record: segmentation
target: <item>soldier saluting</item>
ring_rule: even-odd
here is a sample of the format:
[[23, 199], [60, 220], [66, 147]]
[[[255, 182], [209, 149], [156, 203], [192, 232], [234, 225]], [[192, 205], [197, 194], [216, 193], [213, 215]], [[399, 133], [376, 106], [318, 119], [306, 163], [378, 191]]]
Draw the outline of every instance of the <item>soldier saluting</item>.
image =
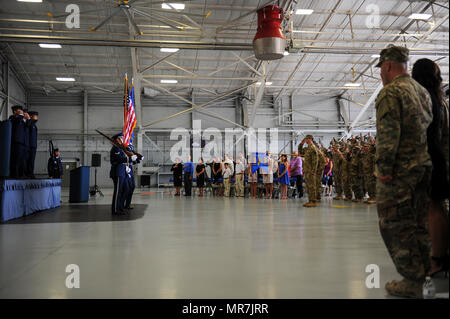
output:
[[26, 136], [27, 129], [26, 128], [28, 116], [29, 115], [25, 116], [24, 109], [21, 105], [16, 105], [11, 108], [13, 112], [9, 119], [12, 123], [11, 149], [10, 164], [10, 176], [14, 178], [22, 178], [25, 176], [27, 153], [27, 146], [28, 136]]
[[[316, 200], [315, 177], [315, 173], [317, 169], [319, 160], [318, 150], [316, 148], [313, 143], [313, 135], [307, 135], [300, 143], [298, 146], [298, 152], [304, 159], [304, 168], [303, 166], [306, 188], [308, 196], [308, 202], [303, 205], [305, 207], [316, 207], [315, 200]], [[308, 148], [303, 149], [303, 146], [305, 142], [308, 144]]]

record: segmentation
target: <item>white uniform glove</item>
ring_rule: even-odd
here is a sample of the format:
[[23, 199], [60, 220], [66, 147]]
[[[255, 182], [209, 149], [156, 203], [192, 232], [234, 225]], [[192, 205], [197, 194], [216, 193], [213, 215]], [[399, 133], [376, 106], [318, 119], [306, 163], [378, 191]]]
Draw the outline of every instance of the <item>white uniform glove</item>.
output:
[[132, 155], [131, 158], [131, 159], [133, 162], [137, 160], [137, 156], [136, 155]]
[[143, 161], [144, 160], [144, 156], [141, 156], [143, 157], [139, 160]]
[[132, 172], [131, 171], [130, 167], [126, 166], [126, 172], [128, 173]]

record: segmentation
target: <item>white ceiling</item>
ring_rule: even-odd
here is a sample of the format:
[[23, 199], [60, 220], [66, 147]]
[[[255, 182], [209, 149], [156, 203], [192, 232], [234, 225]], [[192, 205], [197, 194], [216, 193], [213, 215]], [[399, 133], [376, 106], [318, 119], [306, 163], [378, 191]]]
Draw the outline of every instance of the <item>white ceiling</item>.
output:
[[[314, 9], [314, 14], [307, 16], [292, 15], [291, 19], [296, 43], [304, 48], [279, 60], [261, 65], [252, 55], [251, 46], [256, 30], [256, 14], [251, 12], [265, 4], [268, 0], [197, 0], [185, 2], [187, 8], [181, 12], [196, 15], [191, 17], [201, 28], [179, 15], [169, 15], [174, 20], [191, 26], [179, 32], [155, 19], [135, 15], [135, 21], [144, 36], [137, 36], [137, 40], [174, 41], [179, 44], [183, 41], [191, 41], [198, 47], [207, 43], [222, 46], [226, 44], [240, 44], [241, 50], [227, 50], [183, 49], [142, 74], [145, 79], [159, 85], [161, 79], [178, 79], [178, 84], [160, 84], [177, 92], [223, 92], [246, 85], [256, 77], [250, 66], [265, 73], [272, 86], [266, 88], [266, 94], [315, 94], [336, 95], [344, 93], [348, 95], [370, 94], [380, 83], [378, 70], [373, 67], [376, 59], [370, 57], [392, 42], [412, 48], [411, 63], [423, 56], [436, 60], [442, 69], [444, 81], [448, 82], [448, 48], [449, 44], [448, 1], [435, 1], [434, 5], [426, 1], [359, 0], [333, 0], [283, 1], [273, 1], [284, 7], [291, 3], [294, 8]], [[122, 91], [124, 73], [132, 74], [132, 56], [130, 48], [105, 45], [108, 40], [128, 40], [133, 32], [124, 13], [120, 12], [95, 32], [88, 30], [101, 22], [112, 9], [102, 10], [116, 5], [117, 1], [101, 0], [76, 0], [82, 12], [80, 29], [67, 29], [63, 18], [51, 19], [46, 13], [63, 14], [67, 5], [76, 1], [46, 0], [41, 4], [24, 3], [11, 0], [1, 0], [0, 21], [0, 37], [4, 35], [0, 48], [13, 64], [26, 86], [31, 89], [65, 90], [71, 88], [94, 90]], [[95, 45], [75, 45], [63, 44], [62, 49], [42, 49], [35, 43], [19, 43], [9, 37], [13, 35], [52, 36], [98, 40]], [[137, 67], [141, 70], [168, 55], [157, 48], [137, 48]], [[167, 13], [152, 10], [162, 8], [159, 1], [141, 1], [131, 5], [141, 10], [168, 17]], [[380, 28], [367, 28], [367, 22], [371, 18], [369, 10], [374, 3], [380, 11]], [[407, 17], [414, 12], [425, 12], [433, 15], [429, 21], [412, 21]], [[247, 13], [252, 13], [237, 21], [238, 25], [230, 25], [232, 29], [216, 33], [216, 28]], [[56, 76], [73, 76], [77, 80], [73, 83], [56, 82]], [[351, 80], [361, 83], [361, 87], [349, 90], [342, 87]], [[246, 59], [248, 66], [238, 60], [237, 56]], [[404, 32], [415, 36], [397, 36]], [[165, 46], [162, 42], [155, 46]]]

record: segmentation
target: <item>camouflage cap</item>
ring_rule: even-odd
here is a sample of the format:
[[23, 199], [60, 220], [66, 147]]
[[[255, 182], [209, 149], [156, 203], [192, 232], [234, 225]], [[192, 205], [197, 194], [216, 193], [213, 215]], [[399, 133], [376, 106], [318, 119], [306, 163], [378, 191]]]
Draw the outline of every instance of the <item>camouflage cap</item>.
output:
[[309, 134], [305, 136], [305, 139], [313, 139], [313, 136]]
[[378, 64], [374, 67], [381, 67], [381, 64], [386, 61], [391, 61], [395, 62], [404, 63], [408, 62], [409, 53], [409, 49], [399, 46], [391, 46], [393, 47], [386, 48], [382, 50], [380, 54], [380, 58]]

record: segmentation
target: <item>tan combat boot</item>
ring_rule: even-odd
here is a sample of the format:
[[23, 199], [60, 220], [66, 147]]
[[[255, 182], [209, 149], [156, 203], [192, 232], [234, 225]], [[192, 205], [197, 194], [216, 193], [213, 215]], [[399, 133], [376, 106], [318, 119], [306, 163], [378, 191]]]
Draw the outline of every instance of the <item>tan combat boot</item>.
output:
[[303, 206], [306, 207], [317, 207], [317, 206], [314, 202], [310, 201], [310, 202], [304, 204]]
[[386, 283], [385, 288], [390, 295], [399, 297], [410, 298], [422, 299], [423, 297], [422, 291], [423, 287], [423, 284], [419, 282], [415, 282], [407, 279], [404, 279], [400, 281], [396, 280]]
[[333, 200], [343, 200], [343, 197], [338, 195], [339, 196], [334, 197]]
[[367, 204], [373, 204], [377, 202], [373, 199], [373, 198], [369, 198], [367, 201]]

